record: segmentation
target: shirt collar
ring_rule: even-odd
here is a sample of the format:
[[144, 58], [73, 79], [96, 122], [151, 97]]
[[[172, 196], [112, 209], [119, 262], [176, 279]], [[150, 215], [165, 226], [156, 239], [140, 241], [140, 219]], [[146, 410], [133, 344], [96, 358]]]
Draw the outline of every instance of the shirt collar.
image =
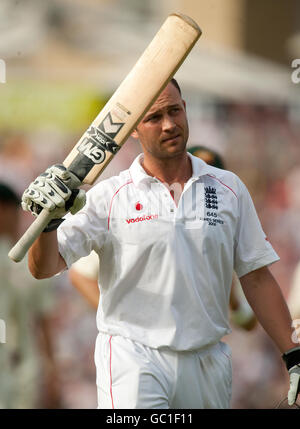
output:
[[[155, 182], [156, 180], [155, 178], [147, 174], [141, 164], [143, 160], [143, 153], [140, 153], [135, 159], [129, 168], [130, 174], [134, 184], [137, 186], [142, 183], [149, 184]], [[192, 165], [192, 175], [191, 179], [196, 180], [200, 177], [207, 174], [212, 174], [211, 167], [207, 164], [201, 159], [192, 155], [188, 151], [188, 155], [191, 161]]]
[[141, 164], [142, 164], [143, 158], [144, 158], [143, 153], [140, 153], [135, 159], [131, 165], [129, 169], [130, 174], [134, 184], [137, 186], [142, 183], [151, 183], [154, 179], [152, 176], [148, 175], [144, 169]]
[[206, 162], [199, 158], [193, 155], [188, 152], [189, 153], [187, 153], [191, 161], [192, 165], [192, 179], [197, 179], [207, 174], [212, 174], [212, 171], [211, 166], [209, 166]]

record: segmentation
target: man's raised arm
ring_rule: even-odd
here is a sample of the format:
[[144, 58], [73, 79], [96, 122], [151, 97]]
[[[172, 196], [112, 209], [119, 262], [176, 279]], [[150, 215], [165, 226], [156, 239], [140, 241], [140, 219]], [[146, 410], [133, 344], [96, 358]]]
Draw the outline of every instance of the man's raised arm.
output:
[[37, 279], [42, 279], [51, 277], [60, 272], [66, 268], [66, 264], [64, 260], [60, 254], [58, 249], [57, 234], [57, 230], [51, 232], [41, 233], [41, 234], [31, 247], [28, 254], [28, 263], [29, 269], [32, 275]]

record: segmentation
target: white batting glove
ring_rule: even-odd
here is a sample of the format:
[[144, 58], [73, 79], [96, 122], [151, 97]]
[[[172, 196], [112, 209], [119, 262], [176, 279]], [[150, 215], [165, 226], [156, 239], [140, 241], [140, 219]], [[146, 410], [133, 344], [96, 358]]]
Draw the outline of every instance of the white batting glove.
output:
[[283, 358], [286, 364], [290, 377], [290, 387], [288, 393], [288, 403], [291, 407], [297, 400], [298, 393], [300, 393], [300, 347], [296, 347], [283, 354], [282, 358]]
[[85, 191], [76, 189], [81, 183], [79, 179], [61, 164], [50, 166], [44, 173], [43, 173], [36, 178], [23, 193], [22, 202], [21, 202], [23, 210], [29, 211], [35, 216], [37, 216], [43, 208], [44, 208], [50, 211], [53, 219], [61, 219], [69, 210], [73, 215], [85, 205], [86, 199]]
[[290, 377], [290, 388], [288, 394], [288, 405], [292, 405], [296, 402], [297, 396], [300, 391], [300, 364], [293, 366], [289, 371]]

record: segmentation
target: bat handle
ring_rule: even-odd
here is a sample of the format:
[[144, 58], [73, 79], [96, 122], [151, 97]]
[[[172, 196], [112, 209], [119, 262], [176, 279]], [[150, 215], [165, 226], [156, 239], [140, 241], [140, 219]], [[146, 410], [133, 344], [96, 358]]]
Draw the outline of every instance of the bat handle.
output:
[[8, 255], [10, 259], [16, 262], [20, 262], [24, 257], [31, 246], [47, 225], [52, 218], [51, 213], [47, 209], [43, 209], [38, 216], [30, 226], [19, 240], [10, 251]]

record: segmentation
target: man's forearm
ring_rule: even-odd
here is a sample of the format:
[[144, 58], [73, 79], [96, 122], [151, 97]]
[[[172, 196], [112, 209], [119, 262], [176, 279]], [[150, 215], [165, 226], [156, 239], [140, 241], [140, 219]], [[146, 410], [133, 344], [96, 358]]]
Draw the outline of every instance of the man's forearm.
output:
[[244, 276], [240, 279], [245, 295], [257, 318], [261, 325], [274, 341], [282, 353], [298, 345], [292, 341], [293, 330], [291, 317], [286, 303], [279, 286], [267, 267], [263, 267]]
[[35, 278], [40, 279], [51, 277], [56, 274], [63, 270], [66, 266], [64, 259], [61, 256], [58, 249], [57, 234], [57, 230], [41, 234], [31, 247], [29, 251], [28, 258], [28, 264], [30, 271]]

